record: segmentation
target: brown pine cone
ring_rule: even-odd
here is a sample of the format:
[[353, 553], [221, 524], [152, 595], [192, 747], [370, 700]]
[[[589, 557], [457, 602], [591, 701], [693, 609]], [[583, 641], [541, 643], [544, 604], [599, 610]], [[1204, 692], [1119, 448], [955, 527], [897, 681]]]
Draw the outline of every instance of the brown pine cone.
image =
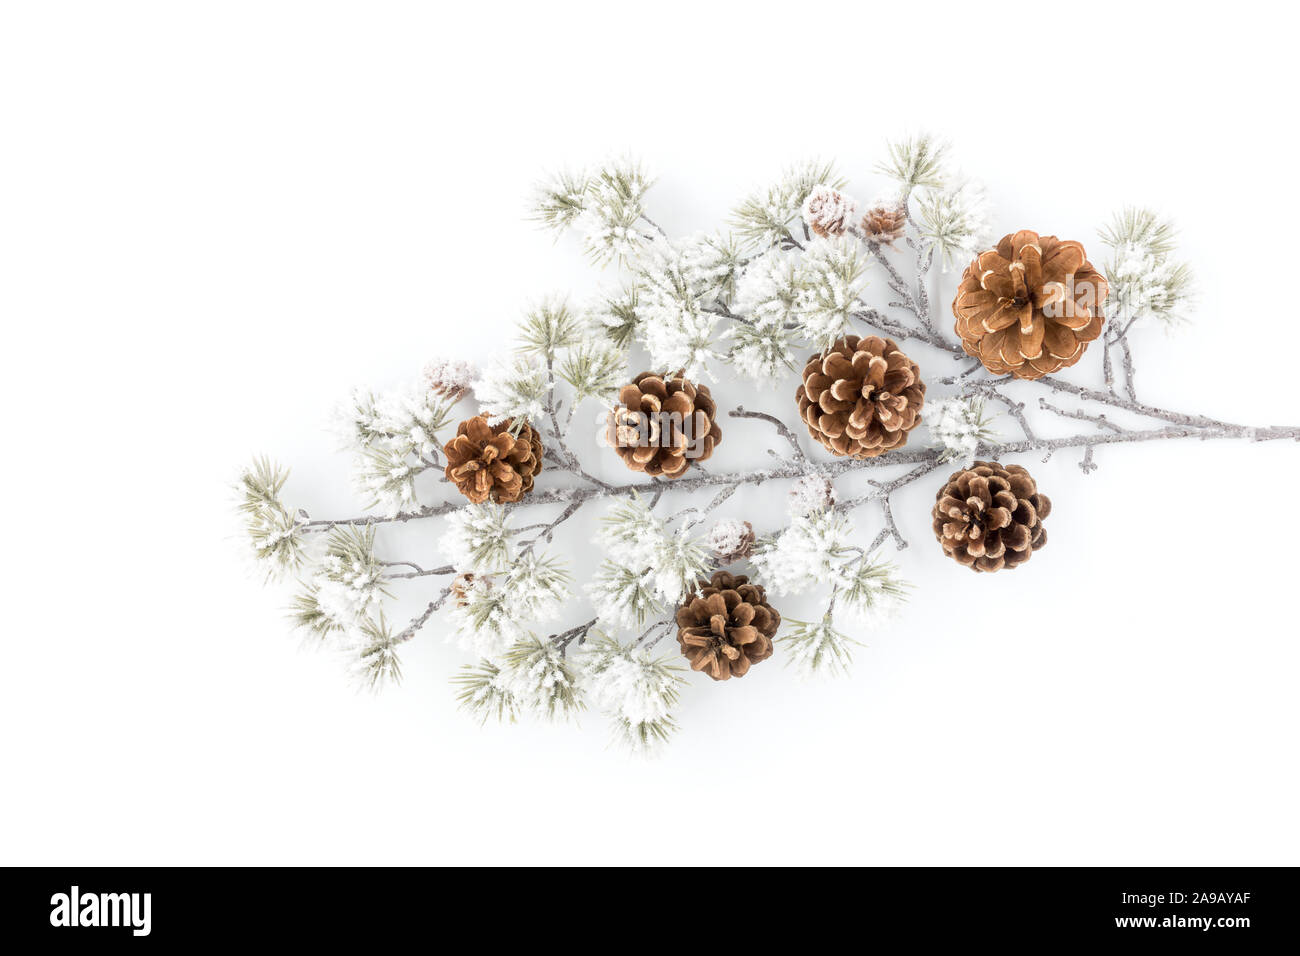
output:
[[764, 588], [748, 583], [748, 577], [719, 571], [708, 581], [700, 579], [696, 592], [688, 596], [676, 615], [679, 645], [694, 670], [707, 672], [715, 681], [744, 676], [752, 665], [772, 657], [773, 640], [781, 621], [780, 613], [767, 603]]
[[1020, 566], [1046, 544], [1047, 536], [1042, 522], [1051, 512], [1051, 500], [1038, 491], [1034, 480], [1023, 467], [1016, 465], [1004, 466], [995, 462], [976, 461], [971, 468], [955, 472], [940, 490], [932, 513], [933, 529], [945, 553], [961, 564], [979, 572], [990, 572]]
[[851, 225], [857, 209], [857, 201], [824, 184], [814, 187], [805, 200], [802, 207], [802, 215], [810, 230], [819, 237], [833, 237], [842, 235]]
[[680, 371], [671, 378], [648, 372], [642, 373], [620, 390], [617, 404], [609, 416], [605, 437], [631, 470], [673, 479], [684, 474], [692, 462], [707, 460], [721, 439], [721, 430], [716, 421], [717, 409], [707, 386], [687, 382]]
[[955, 329], [966, 353], [978, 358], [993, 374], [1010, 374], [1023, 379], [1036, 379], [1078, 362], [1088, 344], [1100, 336], [1104, 321], [1103, 306], [1109, 291], [1107, 281], [1088, 261], [1082, 244], [1024, 230], [1003, 238], [994, 249], [980, 254], [965, 270], [953, 306]]
[[512, 423], [508, 420], [492, 427], [484, 416], [476, 416], [460, 423], [455, 437], [443, 447], [447, 461], [445, 474], [471, 502], [479, 504], [491, 497], [494, 502], [516, 502], [532, 489], [535, 476], [541, 471], [543, 450], [539, 433], [525, 422], [516, 437], [508, 433]]
[[907, 218], [906, 207], [902, 202], [876, 205], [867, 211], [861, 223], [861, 228], [867, 238], [881, 244], [891, 244], [904, 234]]
[[906, 444], [909, 432], [919, 423], [926, 387], [920, 379], [918, 366], [889, 339], [849, 335], [836, 342], [828, 351], [811, 356], [804, 370], [803, 381], [795, 393], [800, 412], [812, 437], [836, 455], [862, 459], [875, 457]]

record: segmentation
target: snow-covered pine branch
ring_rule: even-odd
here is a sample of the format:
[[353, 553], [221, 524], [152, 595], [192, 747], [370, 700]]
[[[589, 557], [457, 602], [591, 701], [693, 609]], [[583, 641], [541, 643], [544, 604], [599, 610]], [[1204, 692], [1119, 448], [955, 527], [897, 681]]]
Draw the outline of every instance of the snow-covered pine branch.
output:
[[[1077, 371], [1097, 386], [1048, 373], [1029, 380], [991, 374], [954, 335], [929, 296], [932, 262], [960, 265], [992, 243], [985, 190], [953, 169], [948, 145], [926, 134], [890, 144], [877, 170], [892, 182], [880, 201], [860, 204], [830, 163], [800, 163], [740, 201], [726, 230], [672, 238], [650, 217], [650, 177], [632, 159], [555, 177], [539, 187], [532, 215], [555, 232], [576, 231], [591, 259], [617, 273], [617, 287], [577, 307], [551, 296], [523, 312], [512, 351], [484, 357], [482, 372], [465, 359], [435, 358], [415, 381], [389, 390], [358, 389], [339, 413], [336, 426], [351, 454], [363, 505], [379, 510], [342, 518], [314, 518], [283, 500], [288, 471], [259, 458], [236, 481], [237, 506], [250, 556], [268, 576], [297, 579], [292, 612], [299, 627], [344, 658], [363, 687], [398, 680], [400, 647], [436, 619], [478, 659], [456, 678], [461, 704], [477, 717], [565, 719], [588, 707], [607, 716], [619, 741], [638, 752], [653, 751], [671, 735], [686, 672], [658, 643], [679, 629], [678, 609], [700, 595], [718, 570], [751, 576], [775, 601], [810, 600], [820, 609], [808, 622], [785, 617], [775, 653], [803, 674], [843, 672], [860, 637], [897, 612], [910, 587], [880, 551], [891, 540], [899, 549], [929, 515], [894, 514], [894, 496], [915, 483], [934, 487], [952, 511], [935, 519], [945, 535], [961, 534], [961, 507], [987, 510], [989, 525], [1008, 522], [1010, 487], [1035, 495], [1025, 471], [986, 469], [953, 492], [936, 473], [1000, 458], [1080, 450], [1085, 473], [1095, 468], [1094, 451], [1133, 442], [1197, 439], [1300, 440], [1300, 427], [1239, 425], [1138, 400], [1128, 328], [1146, 318], [1169, 325], [1187, 314], [1193, 285], [1168, 222], [1141, 208], [1122, 211], [1101, 235], [1112, 253], [1104, 268], [1112, 297], [1100, 346]], [[675, 479], [603, 480], [570, 448], [565, 434], [580, 402], [609, 408], [638, 369], [714, 379], [725, 410], [728, 372], [793, 392], [791, 375], [820, 374], [829, 346], [845, 335], [874, 337], [876, 351], [831, 369], [837, 377], [804, 421], [731, 407], [727, 428], [769, 429], [773, 464], [729, 472], [717, 457]], [[909, 443], [874, 457], [833, 457], [808, 443], [808, 434], [866, 384], [911, 361], [880, 349], [885, 336], [908, 348], [929, 388]], [[545, 465], [527, 494], [513, 472], [515, 499], [469, 503], [447, 476], [449, 441], [478, 415], [519, 435], [526, 425], [542, 443]], [[577, 585], [553, 540], [562, 525], [597, 510], [605, 517], [594, 539], [602, 554], [592, 579]], [[699, 598], [692, 615], [719, 639], [718, 654], [754, 639], [751, 608], [733, 620], [740, 598]], [[436, 541], [448, 564], [429, 568], [420, 555], [394, 556], [383, 529], [404, 522], [445, 521]], [[731, 509], [737, 489], [788, 481], [789, 515], [777, 518]], [[387, 621], [397, 589], [427, 589], [423, 609], [399, 630]], [[492, 452], [470, 467], [503, 467], [493, 455], [512, 448], [509, 435], [492, 435]], [[1038, 427], [1043, 417], [1078, 430], [1049, 438]], [[994, 430], [992, 406], [1003, 412], [1019, 436]], [[1125, 371], [1125, 391], [1115, 388], [1115, 368]]]

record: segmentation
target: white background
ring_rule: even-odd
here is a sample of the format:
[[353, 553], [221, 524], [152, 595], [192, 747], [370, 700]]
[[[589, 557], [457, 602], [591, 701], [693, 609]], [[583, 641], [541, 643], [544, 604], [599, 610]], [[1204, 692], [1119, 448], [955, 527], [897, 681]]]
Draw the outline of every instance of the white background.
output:
[[[479, 727], [456, 710], [447, 678], [465, 658], [432, 627], [408, 648], [403, 686], [375, 697], [353, 693], [332, 657], [301, 649], [282, 616], [289, 591], [262, 587], [240, 558], [228, 483], [254, 451], [293, 465], [289, 499], [318, 515], [353, 509], [346, 460], [322, 426], [353, 384], [397, 385], [435, 354], [487, 358], [529, 300], [556, 289], [585, 294], [602, 281], [570, 239], [556, 243], [522, 220], [528, 188], [543, 170], [633, 150], [659, 172], [652, 212], [673, 233], [716, 227], [741, 195], [801, 156], [834, 157], [864, 200], [884, 185], [871, 171], [886, 138], [927, 127], [953, 139], [963, 169], [989, 182], [999, 233], [1027, 227], [1096, 245], [1095, 228], [1123, 203], [1145, 202], [1177, 216], [1203, 288], [1198, 321], [1175, 336], [1138, 332], [1139, 385], [1146, 400], [1244, 422], [1297, 424], [1292, 276], [1294, 126], [1269, 105], [1295, 85], [1294, 50], [1245, 3], [1228, 16], [1094, 3], [1063, 8], [836, 4], [370, 4], [216, 3], [4, 4], [0, 32], [0, 277], [5, 425], [0, 860], [6, 863], [1284, 863], [1297, 863], [1295, 485], [1300, 445], [1170, 443], [1102, 450], [1096, 475], [1083, 476], [1074, 453], [1025, 460], [1055, 503], [1048, 548], [1018, 572], [979, 578], [941, 557], [927, 525], [935, 478], [895, 502], [912, 547], [898, 558], [918, 590], [898, 624], [868, 636], [851, 679], [801, 684], [775, 660], [724, 686], [694, 677], [678, 716], [683, 730], [663, 760], [634, 761], [607, 747], [604, 722], [589, 714], [578, 727]], [[770, 439], [760, 427], [728, 423], [719, 462], [757, 460]], [[734, 498], [725, 511], [771, 528], [783, 489]], [[408, 556], [434, 557], [434, 524], [404, 533]], [[724, 374], [717, 390], [724, 406], [756, 401]], [[558, 540], [568, 551], [586, 548], [588, 524]], [[764, 402], [787, 412], [793, 379]], [[874, 535], [879, 516], [862, 511], [861, 536]], [[924, 369], [948, 361], [917, 348]]]

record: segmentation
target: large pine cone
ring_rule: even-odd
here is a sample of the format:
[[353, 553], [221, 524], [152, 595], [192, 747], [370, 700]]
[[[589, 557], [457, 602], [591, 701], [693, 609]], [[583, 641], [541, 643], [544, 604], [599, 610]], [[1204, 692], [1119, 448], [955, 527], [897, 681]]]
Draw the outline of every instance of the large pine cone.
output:
[[920, 379], [918, 366], [890, 339], [849, 335], [836, 342], [828, 351], [812, 356], [803, 371], [803, 381], [795, 393], [800, 412], [812, 437], [836, 455], [862, 459], [878, 456], [907, 443], [908, 433], [919, 423], [926, 387]]
[[476, 416], [461, 423], [454, 438], [445, 445], [444, 452], [447, 460], [445, 474], [472, 503], [479, 504], [490, 498], [499, 503], [519, 501], [533, 486], [535, 477], [542, 469], [543, 446], [538, 432], [525, 422], [516, 437], [510, 434], [511, 422], [508, 420], [492, 427], [484, 416]]
[[694, 670], [705, 672], [716, 681], [745, 676], [751, 665], [772, 657], [773, 640], [781, 621], [780, 613], [767, 603], [764, 587], [748, 583], [747, 576], [718, 571], [708, 581], [700, 579], [696, 593], [689, 595], [676, 614], [679, 645]]
[[723, 435], [716, 421], [717, 409], [707, 386], [687, 382], [680, 371], [671, 378], [648, 372], [642, 373], [620, 390], [617, 404], [609, 416], [606, 437], [630, 469], [651, 475], [674, 479], [684, 474], [692, 462], [708, 460]]
[[939, 491], [932, 515], [934, 531], [945, 553], [961, 564], [979, 572], [990, 572], [1020, 566], [1046, 544], [1047, 536], [1042, 520], [1050, 514], [1051, 503], [1048, 497], [1039, 493], [1034, 480], [1023, 467], [1016, 465], [1004, 466], [995, 462], [976, 461], [971, 468], [955, 472]]
[[1082, 244], [1024, 230], [1003, 238], [994, 249], [980, 254], [965, 270], [953, 306], [956, 331], [966, 352], [977, 358], [994, 374], [1010, 374], [1023, 379], [1035, 379], [1076, 363], [1081, 358], [1088, 343], [1100, 336], [1104, 321], [1103, 306], [1109, 290], [1106, 280], [1088, 261]]

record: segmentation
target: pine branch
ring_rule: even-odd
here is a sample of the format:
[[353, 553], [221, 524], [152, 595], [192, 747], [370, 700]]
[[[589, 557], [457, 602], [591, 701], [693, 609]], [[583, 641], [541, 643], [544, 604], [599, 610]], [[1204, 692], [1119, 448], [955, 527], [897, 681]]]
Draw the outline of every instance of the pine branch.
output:
[[[1124, 443], [1193, 438], [1204, 440], [1244, 439], [1256, 442], [1280, 440], [1300, 440], [1300, 426], [1246, 426], [1164, 411], [1119, 399], [1111, 404], [1170, 421], [1179, 427], [1131, 430], [1108, 434], [1083, 434], [1051, 439], [1037, 438], [999, 444], [981, 444], [977, 450], [978, 456], [999, 458], [1007, 455]], [[629, 497], [635, 494], [691, 493], [707, 487], [758, 485], [772, 481], [797, 479], [806, 473], [806, 467], [788, 463], [769, 469], [727, 473], [709, 473], [667, 482], [645, 481], [595, 487], [555, 488], [535, 491], [520, 502], [504, 505], [510, 510], [554, 503], [574, 504], [605, 498]], [[897, 450], [873, 459], [841, 459], [817, 464], [818, 470], [832, 477], [897, 465], [933, 463], [937, 466], [944, 449], [929, 447]], [[308, 527], [319, 530], [342, 526], [364, 526], [406, 522], [444, 515], [465, 505], [463, 500], [455, 500], [392, 516], [372, 515], [310, 521]], [[1061, 389], [1092, 394], [1086, 389], [1072, 386]]]

